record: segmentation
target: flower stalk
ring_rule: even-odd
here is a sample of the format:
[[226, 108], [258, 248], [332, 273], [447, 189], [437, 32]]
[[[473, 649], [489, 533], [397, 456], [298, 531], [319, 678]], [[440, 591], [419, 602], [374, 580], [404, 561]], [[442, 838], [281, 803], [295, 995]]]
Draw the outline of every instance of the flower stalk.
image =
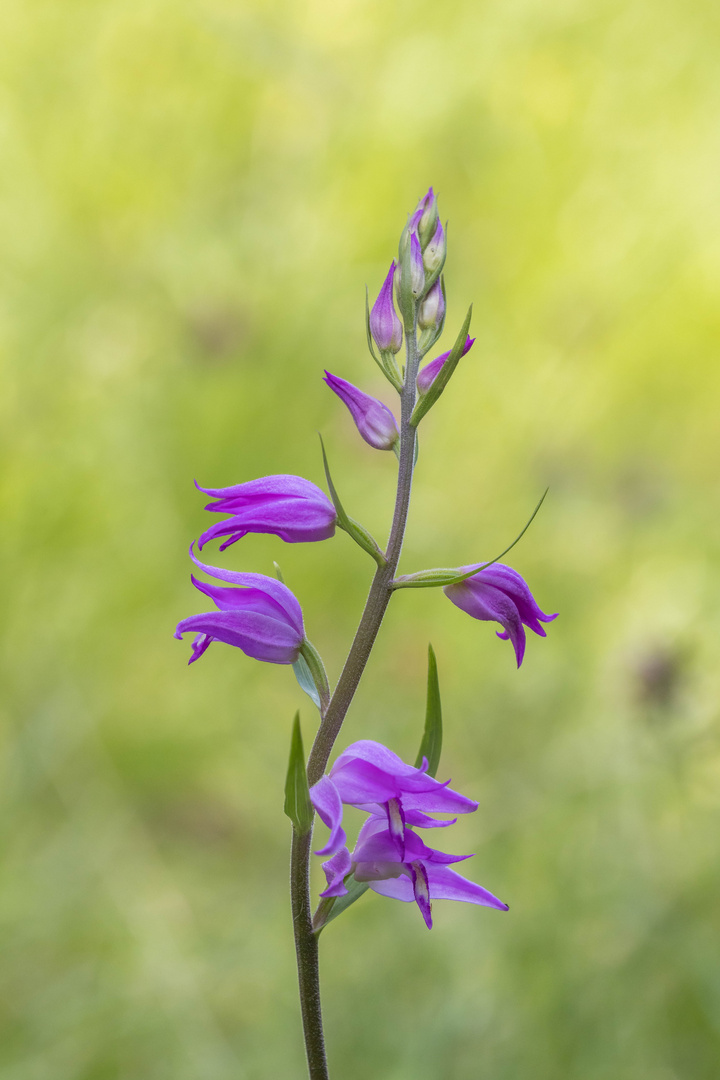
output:
[[[319, 781], [325, 770], [332, 750], [369, 658], [393, 591], [393, 583], [403, 544], [411, 494], [417, 433], [411, 420], [416, 400], [416, 381], [420, 357], [417, 345], [417, 304], [415, 304], [411, 328], [406, 324], [405, 344], [406, 350], [405, 380], [401, 393], [400, 446], [396, 499], [384, 565], [379, 565], [372, 582], [363, 613], [339, 680], [325, 710], [308, 759], [307, 773], [310, 786]], [[310, 1080], [327, 1080], [328, 1075], [323, 1036], [319, 981], [318, 939], [313, 926], [310, 899], [310, 859], [312, 830], [300, 838], [294, 830], [291, 857], [291, 886], [293, 921], [303, 1024]]]

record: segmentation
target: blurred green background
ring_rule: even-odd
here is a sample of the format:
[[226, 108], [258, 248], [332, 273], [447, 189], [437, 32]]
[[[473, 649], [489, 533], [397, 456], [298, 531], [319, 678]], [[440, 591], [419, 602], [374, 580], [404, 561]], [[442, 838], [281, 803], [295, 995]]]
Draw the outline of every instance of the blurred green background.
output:
[[[172, 640], [174, 623], [204, 606], [190, 585], [187, 545], [208, 523], [191, 479], [218, 486], [284, 470], [323, 482], [316, 432], [322, 430], [347, 509], [385, 539], [396, 460], [361, 443], [344, 408], [320, 381], [323, 366], [392, 402], [364, 344], [364, 285], [378, 291], [407, 214], [431, 182], [450, 225], [448, 338], [473, 300], [476, 345], [424, 427], [403, 571], [491, 558], [517, 532], [547, 484], [551, 495], [512, 558], [545, 610], [561, 612], [545, 641], [532, 636], [519, 673], [510, 647], [429, 589], [396, 597], [340, 742], [375, 737], [413, 759], [422, 729], [427, 640], [437, 649], [447, 726], [442, 774], [481, 805], [455, 827], [450, 850], [478, 852], [467, 872], [511, 904], [510, 914], [439, 902], [431, 935], [414, 907], [369, 895], [323, 935], [323, 978], [330, 1061], [337, 1080], [606, 1080], [716, 1080], [720, 1070], [718, 637], [720, 602], [718, 506], [720, 207], [717, 199], [720, 14], [709, 0], [415, 0], [4, 0], [0, 101], [3, 626], [1, 1080], [266, 1080], [304, 1075], [287, 892], [288, 824], [281, 807], [291, 716], [300, 705], [307, 741], [316, 721], [287, 668], [259, 664], [220, 644], [188, 669], [189, 643]], [[276, 558], [303, 605], [309, 633], [336, 678], [361, 608], [373, 565], [343, 534], [322, 545], [286, 546], [274, 538], [249, 537], [225, 554], [223, 565], [269, 573]]]

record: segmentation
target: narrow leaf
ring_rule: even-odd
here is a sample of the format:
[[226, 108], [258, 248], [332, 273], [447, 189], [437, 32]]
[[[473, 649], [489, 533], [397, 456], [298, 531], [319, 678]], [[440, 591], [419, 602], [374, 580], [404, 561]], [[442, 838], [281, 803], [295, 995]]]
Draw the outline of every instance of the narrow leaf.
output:
[[462, 356], [470, 325], [472, 314], [472, 304], [469, 309], [461, 330], [449, 355], [426, 393], [421, 396], [412, 414], [410, 422], [413, 426], [417, 426], [421, 419], [432, 407], [443, 392], [457, 365]]
[[332, 479], [322, 436], [318, 433], [320, 438], [325, 474], [331, 498], [337, 514], [337, 525], [349, 534], [356, 543], [373, 557], [379, 566], [384, 566], [386, 562], [385, 557], [374, 539], [366, 529], [347, 514], [342, 504]]
[[315, 933], [319, 934], [324, 927], [340, 915], [356, 902], [368, 890], [369, 886], [366, 882], [357, 882], [351, 873], [345, 879], [345, 883], [348, 893], [341, 897], [329, 897], [321, 900], [313, 918], [313, 926]]
[[290, 818], [297, 833], [301, 836], [307, 833], [311, 828], [314, 812], [310, 800], [300, 724], [299, 710], [295, 715], [292, 734], [288, 770], [285, 788], [285, 797], [284, 812]]
[[433, 647], [429, 643], [428, 648], [428, 673], [425, 727], [423, 738], [415, 765], [418, 769], [422, 764], [423, 757], [428, 758], [428, 775], [435, 777], [439, 764], [442, 746], [442, 711], [436, 659]]

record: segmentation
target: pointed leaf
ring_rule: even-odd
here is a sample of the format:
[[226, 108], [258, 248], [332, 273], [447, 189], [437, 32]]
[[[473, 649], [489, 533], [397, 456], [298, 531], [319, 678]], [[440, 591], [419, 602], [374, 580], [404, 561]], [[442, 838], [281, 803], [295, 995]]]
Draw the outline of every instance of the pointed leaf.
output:
[[337, 526], [346, 531], [357, 544], [372, 556], [379, 566], [383, 566], [387, 563], [385, 557], [374, 539], [368, 531], [346, 513], [333, 483], [322, 436], [318, 433], [320, 438], [325, 474], [331, 498], [337, 514]]
[[410, 422], [413, 426], [417, 426], [421, 419], [435, 403], [444, 390], [462, 356], [470, 325], [472, 314], [472, 304], [449, 356], [442, 366], [427, 392], [421, 396], [412, 414]]
[[301, 836], [307, 833], [311, 827], [314, 813], [310, 799], [300, 724], [300, 715], [298, 710], [294, 719], [287, 777], [286, 782], [284, 812], [290, 818], [297, 833]]
[[429, 775], [435, 778], [439, 764], [442, 746], [442, 711], [436, 659], [433, 647], [429, 643], [428, 648], [428, 673], [426, 715], [424, 735], [415, 765], [418, 769], [422, 764], [423, 758], [427, 758]]

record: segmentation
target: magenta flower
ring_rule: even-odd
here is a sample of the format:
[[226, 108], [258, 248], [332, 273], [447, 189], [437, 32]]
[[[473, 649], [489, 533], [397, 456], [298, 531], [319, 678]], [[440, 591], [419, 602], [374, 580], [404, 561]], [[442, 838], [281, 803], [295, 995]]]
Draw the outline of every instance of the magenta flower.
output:
[[429, 815], [436, 813], [460, 814], [474, 812], [479, 804], [447, 787], [427, 774], [427, 761], [420, 769], [407, 765], [394, 753], [379, 743], [369, 740], [360, 740], [349, 747], [338, 757], [329, 773], [310, 789], [310, 798], [320, 817], [330, 830], [330, 836], [326, 845], [315, 854], [334, 855], [346, 844], [346, 836], [342, 827], [343, 803], [355, 806], [381, 818], [389, 829], [400, 855], [404, 853], [404, 826], [439, 827], [450, 825], [452, 821], [438, 820]]
[[[519, 667], [523, 660], [526, 642], [525, 625], [538, 635], [545, 637], [546, 633], [540, 623], [553, 621], [558, 615], [545, 615], [534, 599], [528, 586], [520, 574], [506, 565], [495, 563], [462, 582], [446, 586], [443, 591], [453, 603], [474, 618], [484, 621], [498, 621], [504, 629], [496, 634], [503, 640], [511, 640]], [[468, 566], [459, 568], [460, 572], [473, 569]]]
[[360, 390], [348, 382], [326, 371], [324, 381], [340, 398], [347, 406], [362, 438], [374, 448], [384, 450], [392, 450], [399, 437], [399, 432], [396, 420], [391, 411], [381, 402]]
[[337, 515], [334, 506], [322, 490], [310, 481], [293, 475], [279, 474], [220, 489], [204, 488], [196, 483], [197, 489], [217, 499], [205, 507], [212, 512], [232, 514], [230, 518], [212, 526], [199, 537], [198, 545], [200, 550], [210, 540], [227, 535], [228, 539], [220, 545], [220, 552], [249, 533], [272, 533], [289, 543], [322, 541], [334, 534]]
[[[363, 740], [353, 744], [337, 759], [328, 776], [322, 778], [310, 791], [311, 800], [320, 817], [330, 829], [329, 841], [315, 854], [331, 856], [323, 865], [328, 884], [322, 897], [338, 897], [347, 894], [345, 879], [351, 872], [358, 882], [367, 882], [375, 892], [398, 899], [417, 902], [428, 927], [432, 927], [431, 904], [433, 899], [451, 899], [507, 909], [505, 905], [485, 889], [449, 869], [449, 865], [469, 857], [446, 854], [428, 847], [412, 829], [452, 825], [456, 819], [439, 821], [427, 813], [466, 813], [475, 811], [478, 804], [426, 775], [427, 761], [419, 768], [405, 764], [399, 757], [379, 743]], [[343, 803], [356, 806], [371, 815], [361, 829], [354, 852], [349, 854], [342, 824]]]
[[178, 624], [174, 635], [178, 640], [187, 632], [195, 632], [189, 664], [199, 659], [213, 641], [220, 641], [238, 648], [252, 658], [276, 664], [290, 664], [296, 662], [305, 637], [302, 612], [298, 601], [289, 589], [279, 581], [260, 574], [235, 572], [203, 564], [195, 557], [191, 545], [190, 556], [198, 567], [210, 576], [243, 587], [231, 588], [204, 583], [192, 576], [191, 579], [196, 588], [211, 598], [219, 610], [188, 617]]
[[349, 858], [353, 875], [358, 882], [367, 882], [372, 890], [384, 896], [408, 902], [416, 901], [428, 928], [432, 928], [432, 900], [448, 899], [508, 910], [508, 906], [483, 887], [465, 878], [450, 868], [449, 864], [462, 861], [473, 856], [453, 856], [428, 847], [412, 829], [405, 829], [404, 857], [400, 857], [394, 840], [388, 829], [379, 818], [371, 818], [362, 826], [355, 849]]
[[[450, 355], [450, 350], [445, 352], [424, 366], [418, 374], [416, 383], [418, 390], [421, 394], [426, 394], [442, 367]], [[466, 355], [476, 340], [468, 336], [464, 345], [462, 356]]]
[[402, 345], [403, 331], [401, 322], [395, 310], [393, 299], [393, 288], [396, 265], [393, 261], [376, 301], [370, 313], [370, 327], [372, 335], [380, 350], [395, 353], [399, 351]]

